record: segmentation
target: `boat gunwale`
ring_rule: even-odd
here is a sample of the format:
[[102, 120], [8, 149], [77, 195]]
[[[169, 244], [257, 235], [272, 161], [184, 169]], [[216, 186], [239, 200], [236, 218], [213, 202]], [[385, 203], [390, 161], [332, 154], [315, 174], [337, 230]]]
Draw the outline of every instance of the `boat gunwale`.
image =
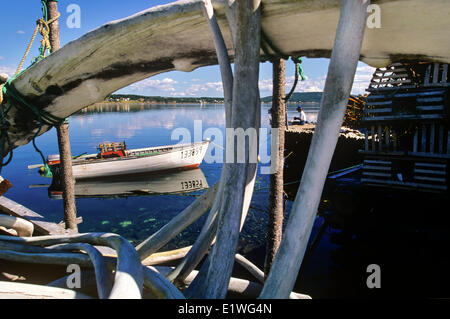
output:
[[[137, 149], [127, 150], [127, 155], [129, 152], [144, 151], [159, 150], [163, 149], [162, 153], [154, 154], [145, 156], [129, 155], [125, 157], [107, 158], [108, 159], [96, 158], [89, 159], [85, 158], [72, 161], [72, 166], [86, 165], [104, 163], [109, 162], [120, 161], [141, 159], [150, 157], [154, 157], [168, 154], [188, 148], [194, 147], [198, 145], [203, 145], [208, 144], [211, 142], [208, 140], [204, 141], [191, 143], [178, 144], [162, 146], [158, 146], [147, 148], [143, 148]], [[165, 148], [168, 151], [164, 151]]]

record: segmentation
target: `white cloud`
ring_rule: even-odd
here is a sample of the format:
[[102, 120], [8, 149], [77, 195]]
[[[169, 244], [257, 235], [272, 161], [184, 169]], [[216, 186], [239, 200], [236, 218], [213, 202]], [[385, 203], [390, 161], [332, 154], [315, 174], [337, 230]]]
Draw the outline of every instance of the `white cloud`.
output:
[[259, 81], [259, 87], [260, 91], [265, 92], [269, 92], [271, 93], [273, 89], [273, 83], [272, 79], [264, 79]]
[[17, 34], [25, 34], [25, 31], [21, 30], [19, 30], [18, 29]]
[[186, 93], [184, 92], [172, 92], [169, 94], [173, 97], [185, 97], [186, 95]]
[[5, 58], [2, 56], [0, 56], [0, 60], [4, 60]]
[[5, 73], [10, 77], [14, 74], [16, 70], [15, 69], [15, 68], [8, 66], [4, 66], [0, 65], [0, 73]]
[[187, 95], [189, 96], [210, 95], [212, 91], [213, 92], [223, 93], [223, 87], [222, 82], [218, 81], [220, 82], [210, 82], [198, 84], [193, 84], [185, 90], [182, 92], [178, 92], [177, 94], [185, 96]]
[[[356, 95], [365, 93], [365, 91], [369, 84], [375, 69], [367, 65], [357, 67], [351, 93]], [[305, 81], [299, 81], [295, 90], [295, 92], [319, 92], [324, 90], [325, 83], [326, 79], [326, 75], [313, 78], [306, 77]], [[272, 79], [264, 79], [259, 81], [259, 86], [262, 96], [271, 95], [273, 87]], [[286, 94], [290, 91], [293, 85], [295, 79], [294, 75], [286, 78]]]
[[132, 84], [130, 87], [131, 90], [138, 91], [146, 90], [148, 89], [161, 91], [166, 92], [173, 92], [177, 89], [175, 89], [174, 85], [178, 83], [178, 82], [170, 78], [165, 78], [161, 80], [150, 79], [146, 79], [142, 81]]

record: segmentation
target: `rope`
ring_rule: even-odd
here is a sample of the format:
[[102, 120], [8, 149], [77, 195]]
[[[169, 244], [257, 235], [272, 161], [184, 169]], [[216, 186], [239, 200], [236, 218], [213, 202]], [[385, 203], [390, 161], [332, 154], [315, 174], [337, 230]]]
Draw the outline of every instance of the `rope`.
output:
[[6, 102], [4, 102], [2, 106], [0, 119], [1, 137], [6, 137], [11, 154], [9, 160], [5, 163], [0, 163], [1, 166], [6, 166], [12, 160], [12, 145], [8, 133], [9, 123], [6, 119], [6, 115], [13, 106], [20, 108], [28, 108], [36, 115], [38, 123], [38, 128], [33, 137], [32, 140], [33, 147], [40, 156], [44, 165], [44, 173], [47, 174], [50, 170], [43, 154], [36, 144], [36, 138], [41, 131], [43, 125], [55, 126], [63, 122], [66, 119], [59, 118], [45, 111], [40, 109], [31, 103], [25, 100], [25, 99], [16, 89], [12, 84], [12, 81], [17, 77], [15, 76], [5, 83], [3, 87], [3, 95], [8, 98]]
[[[263, 51], [270, 61], [272, 62], [276, 59], [282, 59], [286, 60], [290, 57], [283, 53], [270, 39], [261, 27], [261, 47]], [[293, 94], [296, 88], [298, 83], [299, 77], [301, 77], [301, 81], [304, 81], [306, 78], [304, 74], [303, 70], [301, 66], [302, 60], [300, 57], [292, 57], [291, 58], [295, 65], [295, 78], [293, 86], [288, 94], [284, 99], [286, 103], [285, 104], [285, 125], [287, 129], [289, 125], [288, 122], [287, 107], [287, 103]], [[276, 55], [270, 54], [269, 50], [273, 51]]]
[[[264, 53], [268, 56], [269, 60], [273, 62], [273, 60], [280, 58], [287, 60], [289, 59], [289, 55], [284, 54], [269, 38], [262, 28], [261, 30], [261, 47]], [[301, 81], [304, 81], [306, 79], [303, 70], [301, 66], [302, 60], [300, 57], [296, 57], [292, 56], [291, 59], [295, 63], [296, 71], [296, 79], [298, 82], [298, 77], [301, 76]], [[269, 49], [275, 53], [275, 56], [269, 52]], [[291, 91], [292, 93], [295, 88], [295, 86]]]
[[32, 64], [33, 64], [45, 58], [46, 53], [47, 49], [52, 53], [52, 50], [49, 37], [50, 31], [49, 25], [58, 20], [60, 16], [60, 13], [55, 17], [49, 20], [48, 19], [48, 15], [47, 0], [42, 0], [43, 8], [43, 18], [38, 19], [36, 23], [37, 25], [24, 55], [20, 62], [15, 74], [16, 76], [20, 72], [23, 66], [25, 60], [29, 53], [38, 31], [42, 37], [41, 41], [41, 46], [39, 49], [40, 55], [32, 60]]
[[15, 73], [16, 76], [21, 70], [25, 60], [28, 55], [32, 45], [34, 41], [38, 31], [38, 26], [37, 26], [30, 41], [25, 53], [21, 61], [20, 62], [18, 67]]
[[285, 102], [288, 102], [295, 90], [298, 83], [299, 77], [300, 76], [301, 77], [301, 81], [303, 81], [306, 79], [303, 70], [301, 66], [302, 60], [302, 59], [298, 57], [296, 58], [292, 57], [290, 58], [294, 61], [295, 67], [295, 78], [294, 83], [292, 88], [288, 94], [285, 98]]
[[46, 163], [44, 156], [36, 144], [35, 139], [39, 134], [42, 128], [43, 124], [51, 126], [56, 126], [65, 121], [65, 119], [55, 116], [44, 110], [42, 110], [26, 100], [17, 90], [12, 83], [19, 74], [17, 74], [9, 79], [6, 83], [1, 86], [2, 96], [8, 99], [2, 99], [0, 115], [0, 125], [1, 139], [6, 138], [10, 152], [10, 157], [6, 163], [0, 163], [0, 167], [6, 166], [12, 160], [13, 152], [12, 144], [8, 135], [8, 131], [10, 124], [6, 118], [8, 113], [13, 106], [20, 108], [29, 108], [36, 116], [39, 124], [38, 129], [34, 135], [32, 142], [35, 149], [40, 155], [46, 168], [49, 169]]
[[20, 74], [25, 60], [29, 53], [38, 31], [42, 35], [41, 46], [39, 49], [40, 55], [32, 61], [32, 65], [37, 62], [45, 58], [47, 49], [52, 54], [49, 36], [50, 34], [50, 29], [49, 25], [58, 20], [60, 16], [60, 12], [52, 19], [48, 20], [48, 9], [47, 5], [49, 1], [59, 2], [56, 0], [41, 0], [42, 6], [43, 17], [36, 21], [37, 25], [24, 55], [21, 60], [14, 76], [4, 84], [0, 85], [0, 103], [1, 107], [0, 112], [0, 140], [2, 148], [5, 138], [10, 152], [9, 160], [0, 163], [0, 171], [3, 166], [7, 165], [11, 162], [13, 155], [13, 150], [11, 141], [8, 134], [8, 130], [10, 125], [6, 118], [9, 111], [13, 106], [30, 109], [36, 115], [38, 122], [38, 128], [32, 139], [32, 143], [35, 149], [39, 154], [44, 164], [44, 175], [50, 175], [51, 171], [46, 163], [44, 155], [37, 146], [35, 140], [42, 128], [43, 124], [54, 126], [64, 122], [66, 120], [60, 118], [40, 109], [25, 99], [16, 89], [11, 82]]

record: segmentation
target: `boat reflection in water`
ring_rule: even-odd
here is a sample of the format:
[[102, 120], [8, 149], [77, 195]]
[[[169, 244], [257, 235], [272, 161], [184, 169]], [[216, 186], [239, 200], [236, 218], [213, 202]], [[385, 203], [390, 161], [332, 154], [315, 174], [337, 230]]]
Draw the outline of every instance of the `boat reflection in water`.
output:
[[[75, 196], [78, 198], [87, 198], [92, 197], [97, 198], [120, 197], [171, 194], [182, 194], [202, 190], [209, 187], [206, 179], [201, 169], [193, 169], [154, 174], [125, 175], [119, 176], [81, 180], [77, 180], [75, 184]], [[48, 194], [51, 199], [62, 199], [62, 188], [59, 179], [53, 179], [52, 183], [48, 189]]]

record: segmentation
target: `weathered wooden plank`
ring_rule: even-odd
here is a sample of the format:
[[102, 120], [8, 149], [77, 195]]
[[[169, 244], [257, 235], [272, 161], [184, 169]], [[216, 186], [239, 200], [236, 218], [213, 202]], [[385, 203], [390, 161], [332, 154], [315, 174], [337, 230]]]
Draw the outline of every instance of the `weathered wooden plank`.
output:
[[90, 296], [68, 289], [57, 288], [31, 284], [12, 282], [0, 282], [0, 299], [36, 299], [40, 300], [49, 299], [93, 299]]
[[435, 153], [417, 152], [408, 152], [408, 155], [415, 156], [417, 156], [429, 158], [438, 158], [436, 159], [450, 158], [450, 154], [441, 154]]
[[421, 106], [416, 106], [417, 111], [418, 110], [425, 111], [434, 111], [443, 110], [444, 108], [444, 106], [442, 105], [429, 106], [419, 105]]
[[391, 161], [375, 160], [364, 160], [364, 163], [373, 164], [378, 164], [391, 165], [392, 162]]
[[66, 230], [62, 227], [54, 223], [44, 221], [44, 217], [33, 211], [19, 204], [14, 201], [2, 196], [0, 199], [0, 211], [13, 216], [20, 217], [31, 222], [34, 226], [35, 232], [41, 235], [52, 235], [69, 234], [73, 232]]
[[441, 168], [445, 169], [446, 165], [446, 164], [429, 163], [425, 163], [417, 162], [415, 164], [416, 168], [417, 166], [424, 167], [428, 167]]
[[442, 74], [441, 83], [447, 83], [448, 81], [447, 82], [448, 68], [448, 64], [443, 64], [443, 70]]
[[[437, 89], [437, 90], [426, 91], [420, 92], [416, 92], [398, 93], [394, 94], [394, 97], [398, 98], [411, 97], [427, 97], [437, 95], [443, 95], [446, 91], [441, 89]], [[367, 103], [371, 105], [371, 101], [376, 100], [391, 100], [393, 96], [392, 97], [392, 93], [381, 94], [373, 93], [367, 97]], [[380, 90], [393, 89], [391, 88], [380, 88]], [[404, 88], [403, 86], [402, 89]]]
[[385, 113], [392, 112], [392, 108], [380, 108], [376, 109], [365, 109], [364, 113], [366, 114], [377, 113]]
[[[407, 78], [409, 75], [405, 73], [401, 74], [393, 73], [395, 74], [387, 75], [381, 75], [383, 76], [376, 75], [372, 77], [375, 79], [381, 79], [398, 78]], [[397, 71], [398, 70], [394, 71], [397, 72]], [[398, 72], [400, 72], [399, 70]]]
[[387, 173], [370, 172], [363, 172], [362, 174], [366, 176], [371, 176], [386, 177], [390, 177], [388, 178], [392, 177], [392, 175]]
[[399, 93], [395, 94], [395, 97], [399, 98], [400, 97], [408, 97], [421, 96], [419, 97], [426, 96], [441, 95], [445, 93], [447, 91], [440, 89], [436, 89], [438, 90], [433, 90], [421, 92], [403, 93]]
[[439, 82], [439, 71], [440, 67], [439, 63], [434, 63], [433, 65], [434, 69], [433, 76], [433, 84], [435, 84]]
[[[385, 91], [392, 91], [393, 87], [379, 87], [375, 88], [369, 87], [366, 91], [378, 93]], [[401, 88], [402, 89], [416, 88], [416, 86], [414, 85], [402, 85]]]
[[414, 172], [417, 173], [422, 173], [436, 175], [445, 175], [446, 173], [446, 172], [442, 170], [440, 171], [434, 170], [418, 169], [414, 169]]
[[389, 101], [374, 102], [366, 103], [366, 106], [373, 106], [384, 105], [388, 105], [392, 104], [392, 100], [387, 100]]
[[364, 118], [364, 121], [371, 121], [373, 122], [378, 121], [392, 120], [413, 119], [443, 119], [445, 115], [437, 114], [424, 114], [420, 115], [394, 115], [384, 116], [370, 117]]
[[409, 79], [406, 79], [404, 80], [389, 81], [381, 82], [371, 81], [371, 85], [389, 84], [393, 85], [391, 84], [400, 84], [407, 83], [411, 83], [413, 82]]
[[441, 97], [424, 98], [419, 98], [418, 97], [417, 102], [421, 103], [434, 102], [440, 102], [444, 100], [443, 96], [439, 96]]
[[446, 179], [444, 178], [431, 177], [419, 176], [414, 176], [415, 180], [421, 180], [425, 181], [440, 182], [445, 183], [446, 181]]
[[364, 169], [380, 170], [389, 171], [391, 170], [391, 167], [381, 166], [364, 165]]

